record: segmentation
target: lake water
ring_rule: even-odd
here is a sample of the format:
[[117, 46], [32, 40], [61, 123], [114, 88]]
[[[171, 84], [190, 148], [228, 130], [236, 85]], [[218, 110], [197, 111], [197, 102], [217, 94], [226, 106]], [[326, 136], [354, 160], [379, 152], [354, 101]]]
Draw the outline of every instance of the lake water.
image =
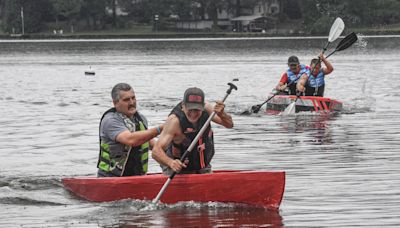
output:
[[[262, 103], [277, 83], [285, 70], [288, 56], [297, 55], [302, 63], [307, 63], [318, 54], [328, 38], [267, 39], [100, 40], [0, 42], [0, 154], [3, 161], [0, 166], [0, 227], [7, 227], [183, 227], [229, 227], [236, 226], [259, 227], [356, 227], [400, 227], [400, 81], [397, 74], [400, 70], [400, 36], [372, 37], [359, 36], [360, 41], [348, 49], [334, 54], [330, 59], [335, 69], [327, 78], [325, 96], [344, 102], [344, 112], [335, 115], [302, 113], [291, 116], [267, 115], [260, 113], [246, 116], [240, 114], [253, 105]], [[286, 170], [286, 186], [283, 200], [279, 212], [272, 212], [263, 209], [211, 202], [203, 204], [190, 202], [152, 207], [146, 202], [129, 200], [109, 203], [92, 203], [78, 199], [63, 189], [60, 181], [63, 177], [95, 175], [98, 152], [98, 122], [103, 112], [111, 106], [110, 90], [116, 83], [127, 82], [134, 87], [141, 112], [147, 116], [152, 126], [162, 123], [175, 104], [180, 101], [186, 88], [193, 86], [202, 88], [211, 102], [223, 98], [229, 82], [235, 79], [238, 87], [226, 100], [226, 110], [232, 114], [235, 124], [233, 130], [215, 126], [216, 154], [212, 162], [215, 169]], [[160, 169], [154, 160], [150, 160], [150, 172], [159, 172]], [[96, 76], [85, 76], [83, 72], [91, 67], [96, 72]]]

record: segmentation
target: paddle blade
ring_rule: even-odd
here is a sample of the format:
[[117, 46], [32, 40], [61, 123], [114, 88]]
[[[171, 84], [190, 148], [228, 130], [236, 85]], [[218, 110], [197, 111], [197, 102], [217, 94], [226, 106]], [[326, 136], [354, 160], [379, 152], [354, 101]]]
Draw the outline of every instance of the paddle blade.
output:
[[258, 113], [260, 111], [261, 107], [261, 105], [256, 105], [251, 107], [253, 113]]
[[335, 51], [340, 51], [346, 49], [356, 42], [358, 39], [357, 35], [353, 32], [351, 33], [341, 40], [337, 47]]
[[260, 105], [253, 105], [251, 108], [242, 112], [241, 115], [251, 115], [253, 113], [258, 113], [261, 107]]
[[282, 115], [294, 115], [295, 113], [295, 109], [297, 98], [296, 101], [293, 102], [287, 107], [286, 108], [282, 113]]
[[246, 110], [241, 113], [239, 114], [242, 115], [249, 115], [252, 113], [248, 110]]
[[345, 26], [343, 21], [342, 19], [338, 17], [334, 22], [330, 30], [328, 41], [331, 42], [335, 41], [341, 34], [343, 31]]

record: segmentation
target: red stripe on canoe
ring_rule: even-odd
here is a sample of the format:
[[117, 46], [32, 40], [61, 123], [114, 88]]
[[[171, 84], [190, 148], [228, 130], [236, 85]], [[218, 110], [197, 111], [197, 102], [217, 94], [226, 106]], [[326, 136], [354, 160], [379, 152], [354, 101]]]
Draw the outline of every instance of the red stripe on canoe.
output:
[[[296, 103], [296, 111], [323, 111], [340, 112], [342, 109], [342, 102], [332, 99], [326, 97], [306, 96], [300, 96], [300, 99]], [[285, 108], [293, 102], [297, 97], [293, 95], [276, 95], [267, 103], [266, 108], [266, 113], [271, 114], [277, 114], [285, 110]]]

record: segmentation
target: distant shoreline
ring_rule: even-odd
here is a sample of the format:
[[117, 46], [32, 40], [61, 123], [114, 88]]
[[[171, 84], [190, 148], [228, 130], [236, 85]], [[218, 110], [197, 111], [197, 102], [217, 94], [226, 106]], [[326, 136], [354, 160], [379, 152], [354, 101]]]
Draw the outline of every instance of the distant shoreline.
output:
[[[218, 32], [214, 33], [208, 32], [153, 32], [149, 33], [76, 33], [72, 34], [68, 33], [53, 35], [55, 34], [0, 34], [0, 40], [47, 40], [88, 39], [96, 40], [97, 39], [183, 39], [187, 38], [211, 39], [215, 38], [228, 39], [232, 38], [243, 39], [251, 38], [268, 39], [295, 39], [300, 37], [303, 38], [325, 38], [329, 35], [317, 35], [287, 34], [289, 35], [281, 34], [253, 33]], [[399, 30], [381, 31], [358, 29], [348, 30], [353, 31], [360, 35], [367, 37], [395, 37], [400, 36]], [[345, 33], [341, 35], [346, 35], [346, 31]]]
[[114, 34], [110, 33], [98, 34], [84, 34], [80, 33], [70, 34], [57, 35], [49, 34], [27, 34], [23, 35], [19, 34], [5, 35], [7, 34], [0, 35], [0, 39], [58, 39], [152, 39], [187, 38], [246, 38], [281, 37], [298, 37], [294, 35], [287, 36], [281, 35], [274, 35], [259, 33], [202, 33], [200, 32], [196, 33], [192, 32], [184, 33], [175, 33], [162, 32], [158, 33], [122, 34], [118, 33]]
[[[79, 36], [53, 36], [32, 36], [28, 35], [16, 37], [2, 36], [0, 34], [0, 43], [9, 42], [64, 42], [87, 41], [87, 42], [94, 41], [121, 41], [119, 42], [128, 41], [182, 41], [205, 40], [271, 40], [285, 40], [308, 39], [326, 39], [328, 36], [141, 36], [132, 35], [120, 36], [93, 36], [89, 35]], [[386, 35], [370, 35], [358, 34], [359, 37], [372, 38], [400, 38], [400, 34]]]

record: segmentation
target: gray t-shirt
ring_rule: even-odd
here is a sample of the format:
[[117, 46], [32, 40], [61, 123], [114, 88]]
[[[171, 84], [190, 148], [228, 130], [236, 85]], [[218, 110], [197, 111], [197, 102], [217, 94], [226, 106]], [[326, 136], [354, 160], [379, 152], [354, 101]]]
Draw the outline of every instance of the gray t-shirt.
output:
[[[123, 119], [121, 115], [120, 115], [116, 112], [110, 112], [106, 114], [101, 122], [100, 129], [100, 136], [102, 140], [102, 142], [107, 144], [111, 147], [109, 147], [111, 153], [115, 153], [115, 155], [121, 155], [124, 153], [125, 145], [120, 143], [116, 141], [116, 137], [121, 133], [125, 131], [129, 130], [125, 124]], [[142, 114], [138, 113], [143, 121], [143, 122], [146, 127], [148, 126], [148, 122], [147, 120]]]

